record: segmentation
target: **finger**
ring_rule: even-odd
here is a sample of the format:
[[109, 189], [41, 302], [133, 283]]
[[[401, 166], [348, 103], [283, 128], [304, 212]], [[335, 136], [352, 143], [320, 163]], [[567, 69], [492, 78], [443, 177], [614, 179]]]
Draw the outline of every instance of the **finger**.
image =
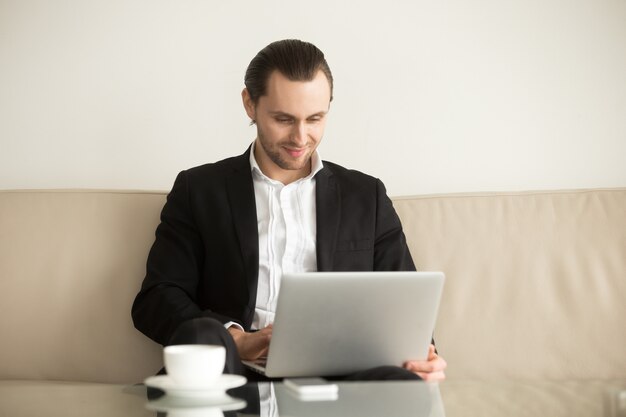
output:
[[247, 334], [246, 341], [242, 345], [239, 353], [241, 358], [245, 360], [253, 360], [258, 358], [266, 354], [269, 348], [269, 342], [272, 335], [266, 335], [260, 334], [260, 332]]
[[442, 370], [437, 372], [426, 373], [420, 372], [416, 372], [417, 375], [421, 377], [424, 381], [430, 382], [437, 381], [442, 381], [446, 379], [445, 374]]
[[407, 361], [404, 365], [405, 368], [414, 372], [424, 372], [428, 373], [440, 371], [444, 370], [447, 366], [446, 361], [440, 357], [436, 357], [435, 359], [428, 361]]
[[256, 349], [250, 349], [250, 350], [247, 354], [248, 360], [255, 360], [262, 357], [266, 357], [268, 353], [269, 349], [268, 346]]
[[263, 357], [268, 355], [269, 351], [269, 345], [267, 346], [260, 352], [259, 357]]
[[438, 371], [439, 370], [435, 368], [433, 364], [426, 362], [410, 362], [405, 365], [406, 369], [415, 373], [429, 373]]
[[267, 355], [269, 351], [269, 347], [270, 337], [268, 336], [268, 337], [263, 339], [257, 348], [256, 355], [257, 359], [259, 357], [267, 356]]

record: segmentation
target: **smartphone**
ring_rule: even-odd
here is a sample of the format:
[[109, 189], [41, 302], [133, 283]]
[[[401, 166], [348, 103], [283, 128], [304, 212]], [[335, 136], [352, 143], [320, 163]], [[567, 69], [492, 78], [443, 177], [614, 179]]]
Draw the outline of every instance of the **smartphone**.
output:
[[329, 382], [321, 378], [289, 378], [284, 380], [284, 385], [293, 392], [302, 397], [315, 397], [332, 399], [337, 397], [338, 390], [338, 386], [334, 383]]

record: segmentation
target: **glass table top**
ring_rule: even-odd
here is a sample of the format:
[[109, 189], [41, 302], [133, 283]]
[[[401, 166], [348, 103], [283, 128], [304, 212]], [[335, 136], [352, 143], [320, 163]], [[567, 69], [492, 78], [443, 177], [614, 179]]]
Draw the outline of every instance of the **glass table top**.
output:
[[141, 385], [125, 385], [31, 381], [0, 381], [0, 416], [28, 417], [33, 416], [105, 416], [109, 417], [126, 416], [210, 417], [249, 416], [329, 416], [422, 416], [427, 417], [488, 416], [537, 416], [626, 417], [626, 380], [560, 381], [448, 381], [441, 383], [405, 382], [340, 382], [338, 394], [335, 398], [318, 398], [307, 400], [300, 398], [281, 383], [250, 383], [210, 398], [184, 398], [168, 395]]

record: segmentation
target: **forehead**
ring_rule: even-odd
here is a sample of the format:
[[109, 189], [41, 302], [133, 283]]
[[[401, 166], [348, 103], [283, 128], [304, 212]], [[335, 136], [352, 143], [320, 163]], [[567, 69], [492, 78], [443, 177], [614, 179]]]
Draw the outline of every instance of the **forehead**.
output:
[[300, 114], [312, 114], [323, 111], [327, 111], [330, 103], [331, 92], [328, 80], [322, 71], [319, 71], [311, 81], [291, 81], [278, 71], [274, 71], [269, 78], [267, 84], [266, 95], [259, 97], [258, 106], [266, 107], [268, 111], [279, 111], [297, 115]]

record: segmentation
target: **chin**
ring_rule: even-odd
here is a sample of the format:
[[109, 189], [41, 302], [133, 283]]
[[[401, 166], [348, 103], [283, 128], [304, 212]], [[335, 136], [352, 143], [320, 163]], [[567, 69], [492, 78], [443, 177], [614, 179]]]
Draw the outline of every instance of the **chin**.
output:
[[301, 164], [285, 164], [280, 167], [284, 170], [295, 171], [299, 171], [305, 168], [308, 165], [305, 163]]
[[310, 155], [304, 156], [296, 160], [290, 159], [291, 160], [286, 159], [282, 159], [278, 165], [281, 168], [285, 170], [301, 170], [307, 167], [311, 159]]

